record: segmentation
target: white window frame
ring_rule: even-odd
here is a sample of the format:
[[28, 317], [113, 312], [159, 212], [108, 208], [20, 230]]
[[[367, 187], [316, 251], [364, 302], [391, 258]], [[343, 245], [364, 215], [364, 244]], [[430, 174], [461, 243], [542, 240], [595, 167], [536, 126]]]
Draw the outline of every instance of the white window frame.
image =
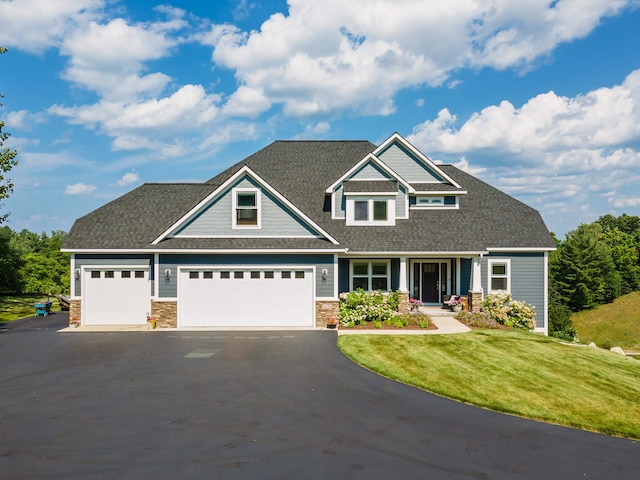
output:
[[[373, 196], [349, 195], [346, 199], [346, 224], [356, 226], [391, 226], [395, 225], [396, 214], [395, 197], [389, 196]], [[374, 210], [374, 201], [385, 201], [387, 205], [387, 220], [373, 220]], [[367, 203], [367, 220], [355, 220], [355, 202], [360, 202], [365, 200]]]
[[[492, 289], [492, 278], [506, 278], [507, 282], [507, 286], [506, 291], [511, 293], [511, 259], [487, 259], [487, 289], [490, 294], [495, 293], [499, 291], [503, 291], [503, 289]], [[493, 275], [493, 266], [497, 264], [501, 264], [505, 265], [505, 275]]]
[[[232, 191], [232, 229], [261, 229], [261, 215], [262, 211], [261, 204], [261, 193], [259, 189], [255, 188], [234, 188]], [[256, 200], [257, 220], [256, 225], [242, 225], [237, 223], [238, 195], [242, 193], [254, 193]]]
[[[441, 195], [415, 195], [416, 203], [410, 206], [411, 209], [459, 209], [459, 196], [454, 196], [456, 201], [452, 204], [446, 204], [445, 197], [451, 195]], [[432, 201], [436, 199], [442, 201], [437, 203]]]
[[[353, 259], [350, 260], [349, 287], [350, 291], [354, 290], [353, 282], [354, 278], [354, 264], [367, 264], [367, 281], [368, 287], [365, 291], [371, 291], [372, 289], [373, 278], [386, 278], [387, 284], [387, 289], [382, 291], [391, 291], [391, 261], [382, 259], [378, 260], [367, 260]], [[386, 264], [386, 274], [385, 276], [373, 274], [373, 264]], [[364, 275], [358, 275], [358, 277], [364, 277]]]

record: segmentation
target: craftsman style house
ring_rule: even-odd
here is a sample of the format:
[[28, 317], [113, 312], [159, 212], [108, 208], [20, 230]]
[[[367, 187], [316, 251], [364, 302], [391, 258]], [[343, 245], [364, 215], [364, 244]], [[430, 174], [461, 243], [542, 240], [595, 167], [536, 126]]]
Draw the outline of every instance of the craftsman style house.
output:
[[449, 294], [469, 295], [470, 308], [477, 311], [484, 296], [496, 290], [509, 290], [515, 298], [536, 306], [536, 331], [547, 332], [547, 254], [556, 246], [537, 211], [451, 165], [436, 164], [396, 133], [378, 147], [366, 141], [276, 141], [202, 184], [145, 184], [75, 221], [62, 250], [71, 253], [71, 316], [83, 325], [145, 324], [149, 313], [164, 327], [198, 327], [323, 326], [328, 318], [337, 316], [339, 293], [361, 288], [368, 290], [400, 290], [406, 303], [410, 297], [438, 306]]

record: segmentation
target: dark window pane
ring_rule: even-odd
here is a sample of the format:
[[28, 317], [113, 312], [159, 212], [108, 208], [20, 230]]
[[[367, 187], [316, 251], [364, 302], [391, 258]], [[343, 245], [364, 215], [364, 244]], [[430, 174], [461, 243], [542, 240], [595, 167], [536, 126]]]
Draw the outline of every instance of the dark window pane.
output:
[[259, 279], [260, 277], [260, 272], [258, 271], [251, 271], [251, 273], [250, 275], [252, 279]]
[[264, 278], [267, 279], [273, 279], [274, 277], [274, 272], [272, 271], [265, 271], [264, 274]]
[[206, 279], [212, 279], [213, 277], [213, 272], [211, 271], [204, 271], [203, 274], [203, 278]]
[[385, 277], [376, 277], [372, 278], [372, 290], [387, 290], [387, 278]]
[[144, 278], [145, 271], [135, 271], [135, 278]]
[[121, 274], [121, 278], [131, 278], [131, 271], [122, 271]]
[[379, 201], [381, 200], [377, 200], [373, 202], [374, 218], [372, 218], [376, 221], [387, 221], [387, 201], [385, 200]]
[[353, 274], [356, 275], [368, 275], [368, 264], [366, 263], [355, 263], [353, 266]]
[[305, 277], [305, 272], [303, 271], [296, 271], [295, 274], [295, 278], [298, 279], [304, 279]]
[[99, 271], [91, 271], [91, 278], [101, 278], [101, 272]]
[[237, 225], [257, 225], [257, 209], [237, 209]]
[[491, 283], [491, 289], [492, 291], [499, 290], [507, 290], [507, 279], [505, 278], [492, 278]]
[[113, 271], [105, 271], [105, 278], [114, 278], [115, 276], [115, 272]]
[[354, 220], [359, 221], [368, 221], [368, 201], [354, 201]]
[[492, 267], [492, 273], [495, 275], [506, 275], [506, 265], [504, 264], [493, 264]]
[[369, 290], [368, 279], [369, 278], [354, 277], [353, 280], [353, 290], [360, 288], [365, 290]]
[[228, 271], [221, 271], [220, 274], [220, 278], [223, 279], [229, 279], [230, 277], [230, 272]]
[[235, 271], [234, 274], [234, 278], [236, 279], [240, 279], [244, 278], [244, 272], [242, 271]]
[[282, 271], [281, 274], [281, 278], [286, 279], [290, 279], [291, 277], [291, 272], [289, 271]]
[[256, 207], [256, 192], [237, 192], [237, 207]]
[[189, 274], [189, 278], [192, 279], [198, 279], [199, 277], [199, 272], [197, 271], [190, 271]]
[[373, 275], [387, 275], [387, 264], [385, 263], [373, 263], [372, 266], [372, 271]]

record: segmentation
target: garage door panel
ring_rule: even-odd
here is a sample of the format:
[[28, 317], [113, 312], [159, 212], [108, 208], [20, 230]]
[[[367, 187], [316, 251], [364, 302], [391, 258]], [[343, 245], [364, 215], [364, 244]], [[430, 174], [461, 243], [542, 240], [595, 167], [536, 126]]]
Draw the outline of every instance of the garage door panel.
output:
[[296, 269], [270, 268], [241, 269], [215, 268], [210, 278], [204, 278], [204, 270], [184, 269], [180, 272], [179, 315], [179, 326], [243, 326], [248, 327], [283, 326], [312, 326], [315, 308], [313, 298], [313, 269], [308, 267]]
[[121, 268], [90, 268], [85, 271], [83, 303], [83, 324], [90, 325], [144, 325], [146, 321], [146, 316], [150, 309], [150, 286], [148, 270]]

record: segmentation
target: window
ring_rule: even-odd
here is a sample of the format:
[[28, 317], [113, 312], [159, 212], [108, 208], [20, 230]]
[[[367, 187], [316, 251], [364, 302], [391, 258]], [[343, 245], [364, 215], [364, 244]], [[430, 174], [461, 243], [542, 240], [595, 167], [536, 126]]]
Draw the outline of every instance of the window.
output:
[[260, 216], [259, 212], [260, 208], [260, 198], [259, 191], [255, 189], [234, 189], [233, 206], [234, 210], [233, 225], [234, 228], [260, 228]]
[[122, 271], [121, 274], [121, 278], [131, 278], [131, 271]]
[[291, 272], [289, 271], [282, 271], [281, 274], [281, 278], [284, 279], [290, 279], [291, 277]]
[[190, 271], [189, 274], [189, 278], [192, 279], [198, 279], [199, 277], [199, 272], [197, 271]]
[[204, 271], [203, 274], [203, 278], [206, 279], [213, 279], [213, 271]]
[[264, 274], [264, 278], [267, 279], [273, 279], [274, 277], [274, 271], [265, 271]]
[[101, 272], [99, 271], [91, 271], [91, 278], [95, 279], [96, 278], [101, 278]]
[[115, 278], [115, 272], [113, 271], [105, 271], [105, 278]]
[[244, 278], [244, 272], [242, 271], [234, 271], [234, 279], [240, 279]]
[[488, 260], [488, 275], [489, 293], [494, 293], [500, 290], [509, 291], [511, 290], [510, 277], [510, 259], [502, 259], [500, 260]]
[[304, 279], [305, 277], [305, 272], [303, 271], [295, 271], [295, 278], [298, 279]]
[[260, 271], [251, 271], [250, 276], [251, 279], [260, 279]]
[[144, 278], [144, 276], [145, 272], [143, 271], [137, 270], [139, 271], [135, 271], [134, 276], [135, 274], [135, 278]]
[[351, 290], [355, 290], [360, 288], [366, 291], [376, 290], [387, 291], [389, 288], [390, 278], [389, 280], [390, 265], [388, 261], [353, 261], [351, 264]]
[[230, 279], [230, 271], [221, 271], [220, 274], [220, 278], [223, 279]]
[[389, 198], [378, 198], [354, 197], [352, 196], [347, 198], [346, 205], [346, 217], [348, 225], [395, 225], [395, 199], [391, 197]]

